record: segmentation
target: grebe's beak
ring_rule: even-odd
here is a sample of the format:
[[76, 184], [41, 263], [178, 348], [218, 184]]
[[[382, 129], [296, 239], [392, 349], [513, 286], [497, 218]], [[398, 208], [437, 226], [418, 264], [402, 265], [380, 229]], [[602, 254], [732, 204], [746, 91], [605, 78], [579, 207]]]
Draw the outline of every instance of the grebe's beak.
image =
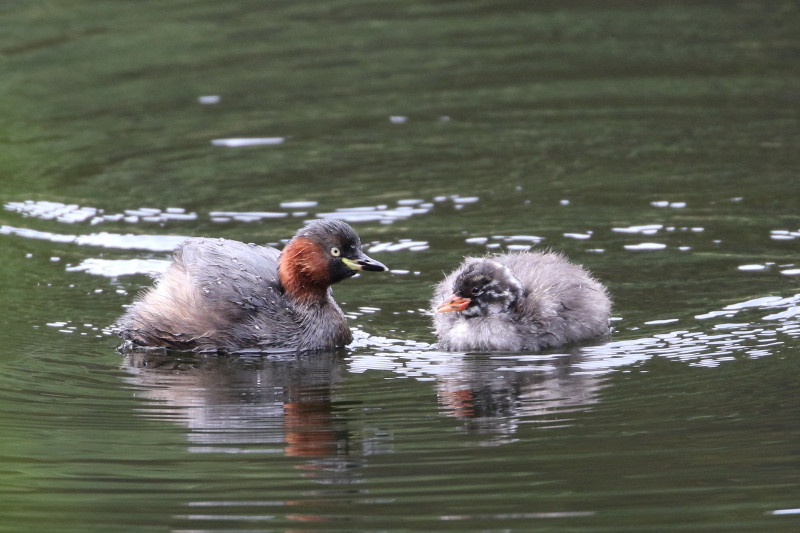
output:
[[454, 294], [444, 303], [437, 308], [436, 311], [438, 313], [450, 312], [455, 311], [461, 311], [465, 310], [469, 306], [471, 302], [470, 298], [461, 297]]
[[371, 271], [380, 272], [389, 270], [385, 265], [367, 256], [361, 251], [358, 255], [352, 258], [342, 257], [342, 261], [349, 269], [356, 271]]

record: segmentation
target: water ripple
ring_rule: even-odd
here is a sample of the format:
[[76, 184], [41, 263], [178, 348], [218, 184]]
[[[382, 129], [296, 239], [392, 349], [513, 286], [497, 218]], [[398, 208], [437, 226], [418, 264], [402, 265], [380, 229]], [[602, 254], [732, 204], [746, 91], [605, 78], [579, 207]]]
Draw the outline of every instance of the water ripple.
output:
[[94, 258], [89, 258], [82, 261], [79, 265], [66, 268], [67, 272], [85, 272], [89, 274], [111, 278], [115, 278], [121, 276], [141, 274], [153, 275], [165, 272], [171, 263], [171, 261], [152, 259], [135, 259], [113, 260]]
[[16, 235], [25, 238], [40, 240], [45, 240], [58, 243], [71, 243], [81, 246], [92, 246], [128, 250], [137, 249], [158, 252], [167, 252], [175, 250], [178, 245], [189, 237], [174, 235], [153, 235], [119, 234], [105, 232], [80, 235], [62, 234], [3, 225], [0, 228], [0, 234]]
[[[286, 211], [246, 211], [216, 210], [211, 211], [206, 215], [211, 222], [255, 222], [267, 219], [284, 218], [290, 215], [296, 217], [336, 218], [351, 222], [377, 222], [388, 224], [414, 216], [430, 213], [437, 203], [450, 202], [457, 208], [478, 202], [480, 197], [463, 197], [459, 195], [438, 196], [431, 201], [420, 199], [399, 199], [394, 207], [384, 204], [373, 206], [351, 207], [340, 207], [332, 211], [312, 213], [298, 210], [316, 208], [319, 202], [308, 200], [288, 201], [280, 203], [280, 208]], [[106, 213], [100, 208], [49, 201], [27, 201], [21, 202], [6, 202], [5, 209], [27, 217], [57, 221], [63, 223], [74, 224], [88, 221], [92, 225], [111, 222], [115, 223], [122, 222], [131, 224], [146, 223], [156, 223], [162, 225], [168, 222], [193, 221], [200, 219], [197, 213], [192, 212], [188, 213], [181, 207], [169, 207], [164, 209], [145, 207], [127, 209], [121, 213]]]

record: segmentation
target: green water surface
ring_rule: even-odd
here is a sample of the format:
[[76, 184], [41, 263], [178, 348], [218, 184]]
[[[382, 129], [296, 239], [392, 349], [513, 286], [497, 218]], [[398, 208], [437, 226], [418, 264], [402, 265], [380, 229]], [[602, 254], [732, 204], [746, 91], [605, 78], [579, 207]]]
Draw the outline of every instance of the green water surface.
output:
[[[125, 531], [576, 531], [796, 531], [800, 524], [800, 277], [800, 4], [794, 1], [355, 1], [10, 1], [0, 7], [0, 297], [0, 531], [108, 532]], [[346, 280], [334, 293], [359, 334], [353, 347], [340, 353], [289, 358], [120, 355], [107, 328], [150, 280], [142, 271], [101, 275], [82, 268], [95, 261], [168, 260], [169, 252], [156, 246], [125, 246], [137, 237], [202, 235], [278, 244], [308, 219], [331, 212], [346, 219], [355, 207], [396, 215], [351, 220], [370, 253], [394, 271]], [[564, 252], [607, 284], [615, 300], [614, 336], [608, 341], [541, 354], [446, 354], [436, 350], [427, 310], [432, 287], [466, 255], [480, 255], [534, 243]], [[95, 209], [97, 215], [72, 223], [32, 211], [49, 201]], [[229, 148], [212, 142], [232, 138], [282, 138], [281, 143]], [[143, 208], [184, 210], [187, 220], [127, 215]], [[218, 215], [229, 212], [278, 214], [244, 219]]]

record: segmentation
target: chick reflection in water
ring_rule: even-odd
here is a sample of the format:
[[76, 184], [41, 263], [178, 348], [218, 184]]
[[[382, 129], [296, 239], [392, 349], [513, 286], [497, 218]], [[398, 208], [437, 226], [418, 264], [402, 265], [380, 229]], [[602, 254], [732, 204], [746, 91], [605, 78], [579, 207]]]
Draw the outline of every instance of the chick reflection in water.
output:
[[[472, 354], [441, 352], [428, 343], [379, 338], [380, 342], [370, 345], [371, 349], [352, 354], [347, 358], [350, 374], [361, 374], [368, 371], [379, 373], [391, 372], [406, 380], [422, 380], [428, 383], [434, 383], [441, 414], [459, 420], [461, 429], [470, 434], [485, 435], [480, 444], [498, 445], [511, 441], [522, 424], [528, 427], [549, 428], [570, 425], [572, 415], [592, 408], [599, 400], [599, 391], [603, 388], [608, 367], [596, 372], [596, 356], [587, 355], [587, 347], [572, 347], [568, 350], [541, 354], [518, 353]], [[392, 379], [391, 383], [400, 384], [402, 380]]]
[[525, 253], [504, 254], [486, 258], [468, 258], [436, 287], [432, 301], [435, 331], [442, 349], [454, 351], [538, 351], [545, 348], [588, 340], [608, 334], [611, 305], [606, 289], [585, 270], [555, 253]]
[[502, 444], [513, 439], [521, 423], [543, 428], [553, 428], [571, 425], [571, 419], [576, 413], [589, 410], [599, 401], [599, 392], [603, 385], [603, 378], [588, 373], [574, 372], [576, 364], [580, 364], [582, 357], [578, 349], [571, 352], [540, 356], [533, 361], [527, 356], [505, 356], [493, 358], [482, 355], [466, 355], [453, 360], [449, 372], [437, 372], [437, 393], [441, 412], [460, 420], [466, 432], [487, 435], [486, 444]]
[[340, 348], [352, 342], [352, 334], [343, 313], [332, 297], [331, 285], [348, 278], [360, 271], [387, 271], [387, 267], [363, 254], [359, 237], [349, 225], [339, 220], [326, 219], [312, 221], [298, 231], [281, 252], [274, 248], [247, 244], [225, 239], [188, 239], [175, 253], [174, 262], [153, 288], [147, 291], [118, 322], [119, 334], [132, 346], [161, 347], [183, 351], [209, 352], [330, 350]]

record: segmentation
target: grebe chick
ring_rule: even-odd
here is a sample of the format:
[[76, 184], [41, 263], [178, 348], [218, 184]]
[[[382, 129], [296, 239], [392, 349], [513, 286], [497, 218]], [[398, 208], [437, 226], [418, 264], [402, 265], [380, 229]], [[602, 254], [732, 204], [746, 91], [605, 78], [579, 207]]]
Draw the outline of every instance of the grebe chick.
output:
[[224, 239], [193, 238], [186, 241], [175, 251], [173, 262], [154, 287], [147, 290], [118, 321], [119, 335], [134, 345], [162, 347], [185, 351], [230, 353], [243, 350], [276, 351], [330, 350], [342, 347], [352, 342], [352, 335], [342, 311], [333, 299], [330, 286], [361, 271], [387, 271], [387, 267], [363, 254], [359, 235], [346, 223], [340, 220], [325, 219], [312, 221], [298, 231], [282, 250]]
[[587, 340], [608, 334], [611, 308], [611, 301], [605, 288], [581, 267], [569, 262], [561, 254], [524, 252], [499, 255], [487, 258], [466, 258], [459, 268], [437, 285], [432, 301], [435, 331], [442, 349], [454, 351], [535, 351], [564, 344]]

